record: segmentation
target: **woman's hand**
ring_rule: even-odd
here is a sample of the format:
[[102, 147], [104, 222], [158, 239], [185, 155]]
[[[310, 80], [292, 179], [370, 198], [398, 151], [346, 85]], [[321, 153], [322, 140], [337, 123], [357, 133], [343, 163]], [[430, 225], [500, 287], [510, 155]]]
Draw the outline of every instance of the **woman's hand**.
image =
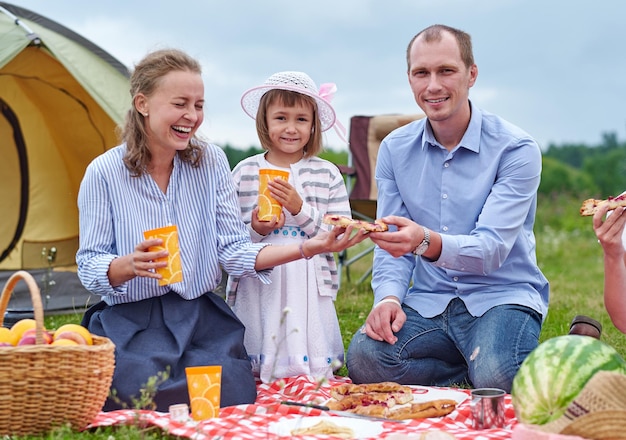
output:
[[169, 255], [166, 249], [155, 251], [150, 251], [149, 248], [155, 246], [163, 246], [163, 239], [155, 238], [142, 241], [137, 245], [132, 253], [114, 259], [109, 266], [108, 274], [109, 280], [112, 286], [118, 286], [138, 276], [143, 277], [158, 279], [162, 278], [160, 274], [156, 273], [156, 269], [164, 267], [168, 264], [166, 260], [156, 261]]
[[340, 252], [359, 243], [368, 237], [368, 233], [361, 229], [355, 229], [352, 225], [345, 228], [337, 226], [327, 232], [321, 232], [316, 236], [305, 241], [303, 248], [306, 256], [310, 256], [315, 254]]

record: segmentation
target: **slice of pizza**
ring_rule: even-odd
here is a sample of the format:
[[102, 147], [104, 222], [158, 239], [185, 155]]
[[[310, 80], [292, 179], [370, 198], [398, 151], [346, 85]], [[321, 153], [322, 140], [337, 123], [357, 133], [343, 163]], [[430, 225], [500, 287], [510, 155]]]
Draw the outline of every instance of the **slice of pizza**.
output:
[[413, 388], [393, 382], [380, 382], [382, 383], [358, 384], [344, 384], [331, 388], [330, 393], [333, 398], [337, 400], [341, 400], [349, 396], [362, 395], [372, 395], [381, 398], [382, 395], [386, 394], [391, 396], [397, 404], [404, 404], [413, 401]]
[[439, 399], [437, 400], [411, 404], [413, 405], [400, 408], [396, 410], [389, 411], [387, 417], [392, 419], [399, 420], [418, 419], [425, 418], [442, 417], [449, 414], [455, 410], [457, 403], [455, 400], [447, 399]]
[[626, 207], [626, 193], [616, 197], [610, 197], [604, 200], [592, 199], [588, 199], [583, 202], [580, 211], [580, 216], [591, 216], [595, 214], [600, 206], [607, 204], [609, 205], [609, 210], [613, 210], [619, 207]]
[[373, 222], [369, 222], [364, 220], [355, 219], [345, 216], [334, 214], [325, 214], [322, 221], [326, 224], [343, 227], [346, 227], [350, 225], [354, 226], [356, 228], [363, 229], [369, 232], [383, 232], [388, 230], [388, 226], [382, 221], [377, 219]]
[[[356, 394], [347, 396], [340, 400], [330, 400], [326, 405], [329, 409], [333, 410], [353, 412], [357, 411], [361, 408], [368, 407], [379, 407], [390, 408], [396, 405], [397, 403], [391, 394], [383, 393], [378, 393], [374, 394]], [[379, 415], [384, 416], [384, 413]]]

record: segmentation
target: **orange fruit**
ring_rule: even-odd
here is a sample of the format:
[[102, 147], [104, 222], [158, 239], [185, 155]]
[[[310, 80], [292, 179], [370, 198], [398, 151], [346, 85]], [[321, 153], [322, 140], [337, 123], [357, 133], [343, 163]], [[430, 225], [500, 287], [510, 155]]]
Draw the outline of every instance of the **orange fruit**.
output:
[[191, 399], [191, 412], [193, 420], [205, 420], [216, 416], [215, 408], [211, 401], [203, 397], [196, 397]]
[[20, 320], [13, 324], [10, 330], [13, 335], [14, 344], [12, 345], [17, 345], [17, 343], [22, 337], [25, 331], [29, 329], [36, 329], [36, 321], [30, 318], [26, 318]]
[[82, 326], [81, 325], [68, 323], [63, 325], [57, 329], [54, 333], [53, 338], [54, 341], [62, 339], [71, 339], [79, 344], [88, 345], [93, 345], [93, 338], [89, 330]]
[[0, 327], [0, 345], [15, 345], [14, 342], [14, 336], [10, 329], [5, 327]]

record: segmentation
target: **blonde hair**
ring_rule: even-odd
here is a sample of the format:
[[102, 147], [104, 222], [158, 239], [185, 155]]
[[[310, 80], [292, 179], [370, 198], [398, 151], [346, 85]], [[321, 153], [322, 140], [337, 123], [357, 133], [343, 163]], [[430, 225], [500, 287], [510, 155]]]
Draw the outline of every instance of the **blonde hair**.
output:
[[315, 99], [309, 96], [294, 91], [278, 89], [272, 89], [265, 93], [260, 99], [258, 111], [256, 117], [256, 124], [257, 132], [261, 145], [264, 150], [270, 150], [272, 146], [267, 120], [267, 112], [270, 105], [277, 103], [283, 104], [288, 107], [301, 106], [310, 106], [313, 110], [313, 117], [312, 132], [308, 142], [304, 148], [304, 157], [310, 157], [317, 156], [323, 149], [321, 123]]
[[[144, 57], [135, 67], [130, 79], [130, 92], [132, 105], [126, 116], [124, 125], [121, 129], [121, 138], [126, 143], [127, 149], [123, 161], [133, 176], [141, 176], [146, 172], [146, 168], [152, 159], [151, 153], [147, 146], [148, 137], [145, 128], [145, 117], [134, 107], [134, 99], [139, 93], [149, 97], [158, 89], [162, 78], [170, 72], [179, 71], [186, 71], [201, 74], [201, 68], [199, 62], [180, 50], [174, 49], [161, 49], [153, 52]], [[196, 167], [205, 153], [195, 135], [190, 140], [186, 149], [178, 152], [180, 159]]]

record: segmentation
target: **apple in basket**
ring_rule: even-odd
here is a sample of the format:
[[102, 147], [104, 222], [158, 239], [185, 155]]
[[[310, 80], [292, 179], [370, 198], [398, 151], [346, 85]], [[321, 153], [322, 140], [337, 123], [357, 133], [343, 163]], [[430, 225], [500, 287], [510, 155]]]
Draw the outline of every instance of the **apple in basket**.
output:
[[72, 341], [80, 345], [93, 345], [93, 338], [89, 330], [82, 326], [77, 324], [64, 324], [55, 331], [53, 335], [53, 342], [56, 345], [62, 345], [61, 340], [67, 340]]
[[[25, 330], [17, 344], [18, 346], [27, 345], [36, 345], [36, 329], [32, 328]], [[42, 330], [43, 342], [45, 344], [50, 344], [52, 341], [52, 334], [46, 330]]]

